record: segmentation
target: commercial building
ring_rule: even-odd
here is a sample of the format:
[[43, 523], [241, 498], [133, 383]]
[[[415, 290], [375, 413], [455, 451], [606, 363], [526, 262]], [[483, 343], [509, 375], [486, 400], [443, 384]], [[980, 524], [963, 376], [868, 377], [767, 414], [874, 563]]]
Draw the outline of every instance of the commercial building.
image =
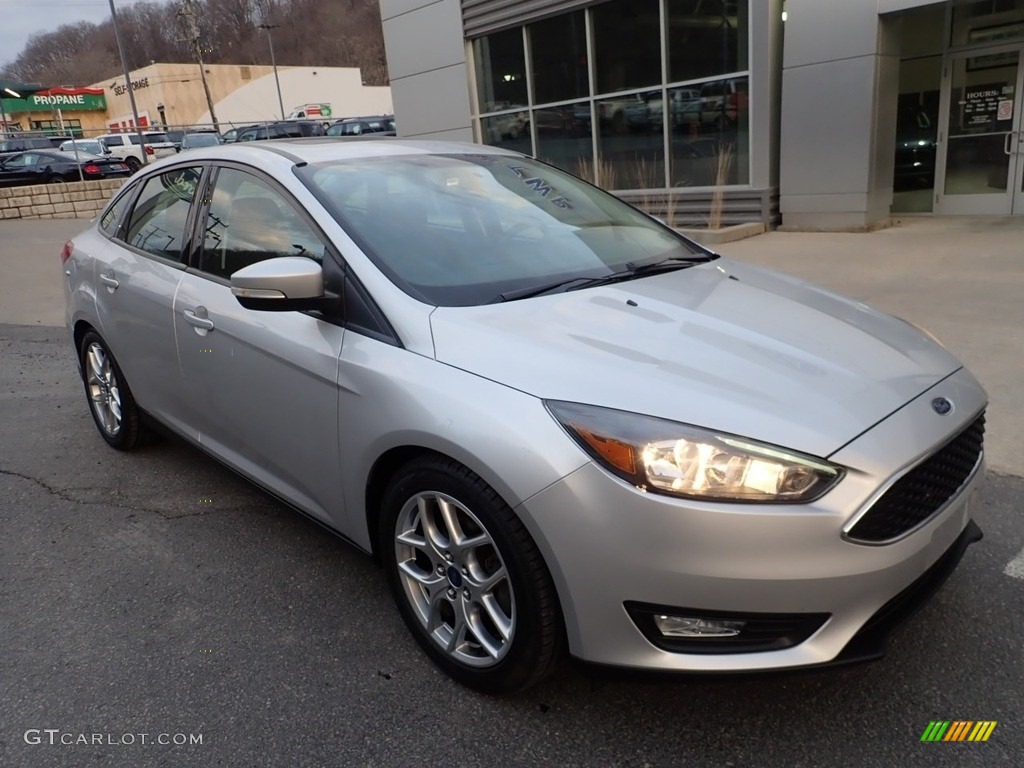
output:
[[[281, 96], [280, 103], [273, 71], [271, 66], [207, 64], [204, 69], [216, 116], [222, 128], [283, 118], [282, 105], [286, 113], [298, 105], [308, 103], [329, 103], [334, 117], [389, 113], [393, 111], [389, 86], [363, 86], [359, 68], [323, 67], [278, 67]], [[10, 129], [89, 135], [132, 129], [134, 124], [128, 88], [122, 74], [84, 88], [74, 87], [52, 88], [23, 99], [3, 98], [2, 104]], [[131, 72], [129, 78], [142, 128], [186, 126], [212, 123], [198, 64], [185, 63], [157, 63]]]
[[421, 0], [380, 0], [394, 102], [402, 135], [467, 140], [515, 148], [561, 166], [685, 224], [706, 220], [716, 190], [722, 195], [723, 222], [754, 221], [806, 229], [866, 229], [884, 225], [895, 212], [1024, 214], [1024, 135], [1021, 124], [1021, 95], [1024, 91], [1024, 0]]

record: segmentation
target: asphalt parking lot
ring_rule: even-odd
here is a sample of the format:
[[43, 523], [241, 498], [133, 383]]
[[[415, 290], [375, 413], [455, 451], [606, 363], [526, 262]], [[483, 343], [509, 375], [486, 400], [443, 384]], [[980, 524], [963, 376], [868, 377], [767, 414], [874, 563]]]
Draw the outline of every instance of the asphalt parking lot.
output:
[[[110, 451], [95, 431], [64, 335], [57, 254], [61, 244], [85, 222], [0, 223], [0, 262], [8, 278], [0, 286], [0, 652], [0, 766], [396, 766], [408, 764], [618, 766], [1024, 766], [1024, 520], [1024, 453], [1019, 447], [1021, 348], [1020, 270], [979, 232], [906, 228], [859, 236], [774, 233], [720, 249], [811, 277], [931, 327], [980, 377], [992, 396], [991, 479], [978, 498], [974, 516], [986, 534], [935, 598], [891, 638], [889, 654], [880, 662], [839, 670], [739, 679], [639, 678], [569, 663], [542, 685], [520, 696], [496, 700], [466, 691], [436, 671], [407, 634], [391, 602], [381, 573], [368, 559], [179, 441], [166, 439], [131, 455]], [[922, 732], [932, 720], [998, 721], [986, 743], [922, 743]], [[803, 257], [804, 248], [864, 255], [872, 274], [851, 270], [845, 260]], [[921, 273], [888, 254], [908, 243], [924, 250], [917, 257], [946, 271]], [[1019, 249], [1024, 226], [1001, 236]], [[891, 269], [900, 281], [879, 279], [880, 269]]]

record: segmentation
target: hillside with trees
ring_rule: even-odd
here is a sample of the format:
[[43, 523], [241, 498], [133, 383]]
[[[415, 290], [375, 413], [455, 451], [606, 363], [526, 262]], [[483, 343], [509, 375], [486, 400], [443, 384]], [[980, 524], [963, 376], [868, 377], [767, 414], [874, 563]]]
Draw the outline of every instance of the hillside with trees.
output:
[[[213, 64], [271, 64], [266, 31], [259, 24], [275, 25], [272, 31], [275, 57], [278, 65], [359, 67], [366, 85], [384, 85], [388, 80], [378, 0], [194, 0], [204, 61]], [[0, 74], [7, 79], [51, 85], [85, 85], [122, 75], [113, 25], [109, 20], [99, 24], [84, 22], [61, 25], [55, 31], [33, 35], [15, 60], [0, 64]], [[180, 2], [141, 2], [117, 8], [118, 25], [130, 70], [155, 62], [181, 63], [194, 61]]]

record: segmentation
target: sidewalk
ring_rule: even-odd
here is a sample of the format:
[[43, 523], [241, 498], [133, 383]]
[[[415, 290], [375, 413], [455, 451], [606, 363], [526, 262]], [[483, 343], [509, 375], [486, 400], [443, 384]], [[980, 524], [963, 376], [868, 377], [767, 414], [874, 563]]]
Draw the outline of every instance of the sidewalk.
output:
[[962, 360], [987, 389], [990, 399], [985, 447], [990, 471], [1024, 476], [1024, 216], [1010, 217], [903, 218], [894, 227], [867, 234], [774, 232], [717, 247], [719, 253], [791, 273], [901, 317], [929, 330], [949, 349]]
[[[1020, 217], [905, 218], [892, 228], [865, 234], [774, 232], [717, 247], [720, 253], [800, 276], [900, 316], [931, 331], [974, 372], [989, 392], [987, 453], [991, 471], [1024, 476], [1024, 218]], [[0, 283], [0, 323], [31, 325], [64, 325], [59, 253], [63, 243], [87, 226], [87, 219], [46, 221], [0, 222], [0, 264], [5, 278]]]

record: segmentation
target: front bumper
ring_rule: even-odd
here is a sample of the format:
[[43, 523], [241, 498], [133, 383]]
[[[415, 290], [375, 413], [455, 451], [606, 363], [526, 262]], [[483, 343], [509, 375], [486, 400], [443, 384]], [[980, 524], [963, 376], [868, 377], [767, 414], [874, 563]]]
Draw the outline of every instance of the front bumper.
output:
[[[888, 630], [920, 604], [951, 574], [967, 546], [981, 536], [970, 517], [974, 494], [984, 475], [983, 464], [933, 516], [903, 538], [883, 545], [868, 545], [844, 539], [843, 528], [877, 497], [878, 492], [969, 424], [985, 406], [985, 393], [969, 373], [960, 371], [925, 393], [830, 457], [847, 468], [847, 477], [829, 493], [812, 504], [764, 506], [702, 503], [639, 491], [590, 463], [522, 504], [519, 510], [544, 554], [559, 591], [572, 655], [589, 662], [640, 669], [695, 672], [738, 672], [827, 665], [879, 656]], [[792, 647], [751, 652], [694, 653], [659, 648], [646, 637], [626, 609], [639, 603], [736, 614], [827, 615], [819, 629]], [[929, 403], [937, 396], [949, 397], [957, 406], [952, 418], [936, 416]]]

